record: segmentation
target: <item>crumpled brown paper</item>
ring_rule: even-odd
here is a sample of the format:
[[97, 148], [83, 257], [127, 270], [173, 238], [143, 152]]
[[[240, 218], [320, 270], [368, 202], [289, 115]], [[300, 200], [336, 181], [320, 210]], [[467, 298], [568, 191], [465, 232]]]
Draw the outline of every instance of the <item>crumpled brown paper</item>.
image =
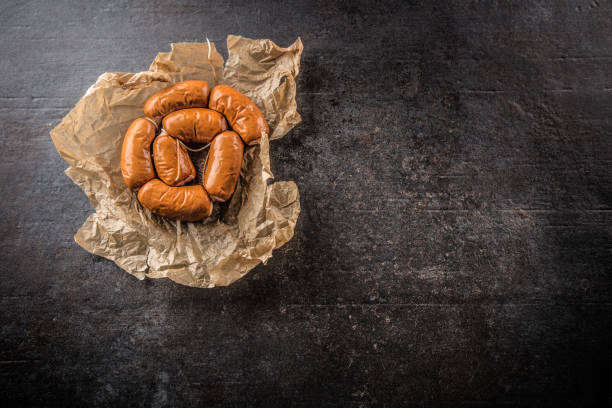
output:
[[[201, 223], [172, 221], [150, 213], [141, 206], [134, 193], [125, 186], [120, 169], [120, 155], [124, 134], [133, 119], [143, 116], [143, 104], [154, 93], [178, 81], [196, 79], [205, 80], [213, 85], [213, 71], [207, 58], [209, 50], [207, 43], [174, 43], [170, 52], [158, 54], [147, 72], [135, 73], [104, 73], [55, 129], [51, 130], [51, 136], [58, 151], [70, 166], [65, 172], [86, 194], [95, 210], [75, 235], [76, 242], [88, 251], [112, 260], [123, 269], [140, 279], [166, 277], [185, 285], [200, 287], [229, 285], [272, 256], [272, 251], [291, 239], [300, 210], [299, 193], [296, 184], [291, 181], [267, 184], [271, 178], [268, 137], [264, 137], [260, 145], [246, 149], [239, 185], [229, 205]], [[299, 38], [289, 48], [281, 48], [269, 40], [256, 40], [230, 35], [227, 39], [229, 58], [223, 71], [223, 59], [211, 43], [211, 58], [218, 81], [232, 86], [249, 96], [262, 110], [270, 126], [270, 139], [281, 138], [301, 121], [295, 99], [296, 89], [294, 77], [298, 75], [303, 46]]]

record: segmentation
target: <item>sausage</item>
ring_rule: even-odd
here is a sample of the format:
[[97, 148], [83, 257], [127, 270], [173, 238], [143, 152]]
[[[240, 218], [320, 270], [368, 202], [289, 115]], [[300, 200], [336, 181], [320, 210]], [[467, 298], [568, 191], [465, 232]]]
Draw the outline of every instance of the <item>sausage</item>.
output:
[[123, 142], [121, 156], [121, 170], [124, 182], [130, 189], [137, 189], [155, 177], [155, 172], [153, 163], [151, 157], [150, 149], [156, 133], [156, 128], [153, 123], [143, 118], [139, 118], [134, 120], [126, 132]]
[[208, 83], [205, 81], [198, 81], [190, 80], [176, 83], [157, 92], [147, 100], [144, 106], [144, 112], [146, 116], [154, 120], [159, 124], [163, 117], [172, 112], [180, 109], [198, 107], [207, 107], [209, 98], [210, 90]]
[[211, 92], [209, 104], [209, 108], [217, 111], [224, 115], [232, 129], [239, 134], [245, 144], [250, 145], [258, 144], [262, 133], [269, 134], [269, 127], [260, 109], [246, 96], [229, 86], [225, 85], [217, 85]]
[[213, 209], [213, 205], [204, 188], [200, 185], [193, 185], [177, 187], [172, 187], [167, 185], [159, 179], [153, 179], [144, 185], [138, 193], [138, 199], [143, 206], [151, 212], [171, 219], [185, 221], [199, 221], [211, 215]]
[[223, 131], [227, 130], [227, 123], [222, 114], [213, 110], [201, 108], [191, 108], [179, 110], [169, 114], [163, 118], [163, 129], [171, 136], [177, 138], [187, 143], [197, 143], [206, 144], [210, 143], [215, 136]]
[[171, 137], [166, 134], [162, 133], [153, 141], [153, 156], [155, 168], [158, 176], [162, 181], [170, 186], [181, 186], [186, 184], [193, 180], [197, 174], [194, 166], [185, 147], [180, 144], [178, 140]]
[[240, 174], [244, 149], [244, 145], [238, 134], [232, 131], [226, 131], [216, 136], [211, 144], [208, 157], [208, 160], [203, 180], [204, 187], [213, 200], [224, 202], [233, 194]]

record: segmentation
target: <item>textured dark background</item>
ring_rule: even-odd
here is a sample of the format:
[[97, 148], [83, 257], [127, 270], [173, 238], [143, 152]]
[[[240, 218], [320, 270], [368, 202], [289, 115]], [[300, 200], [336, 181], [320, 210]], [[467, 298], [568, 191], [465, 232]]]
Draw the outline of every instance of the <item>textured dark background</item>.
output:
[[[74, 1], [1, 1], [0, 12], [0, 235], [0, 398], [15, 404], [41, 406], [368, 406], [481, 404], [611, 406], [610, 378], [612, 333], [612, 3], [604, 0], [496, 1], [296, 2], [94, 1]], [[65, 167], [48, 134], [103, 71], [145, 71], [158, 51], [168, 51], [170, 42], [214, 40], [226, 57], [225, 36], [230, 33], [273, 40], [285, 46], [301, 35], [305, 46], [297, 100], [304, 121], [284, 139], [272, 143], [273, 170], [277, 180], [294, 179], [300, 187], [302, 211], [293, 239], [270, 260], [230, 287], [205, 290], [183, 287], [166, 280], [137, 281], [107, 260], [86, 253], [71, 238], [92, 210], [84, 194], [62, 173]]]

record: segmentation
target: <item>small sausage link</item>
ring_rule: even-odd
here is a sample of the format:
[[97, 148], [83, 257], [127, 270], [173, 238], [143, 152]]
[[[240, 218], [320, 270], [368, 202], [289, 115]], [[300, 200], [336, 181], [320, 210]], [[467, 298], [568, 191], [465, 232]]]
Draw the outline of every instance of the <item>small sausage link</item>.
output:
[[239, 134], [245, 144], [250, 145], [259, 144], [262, 133], [269, 134], [269, 127], [260, 109], [248, 97], [229, 86], [225, 85], [217, 85], [211, 92], [209, 104], [209, 108], [218, 111], [224, 115], [232, 129]]
[[138, 193], [138, 198], [141, 204], [147, 209], [153, 213], [175, 220], [188, 221], [198, 221], [210, 216], [213, 209], [213, 205], [204, 188], [200, 185], [193, 185], [177, 187], [172, 187], [167, 185], [159, 179], [153, 179], [144, 185]]
[[210, 147], [207, 165], [204, 176], [204, 187], [213, 200], [223, 202], [230, 198], [234, 192], [240, 174], [244, 149], [244, 145], [238, 134], [232, 131], [226, 131], [216, 136], [213, 140]]
[[150, 122], [142, 117], [134, 120], [126, 132], [123, 142], [121, 156], [121, 170], [124, 181], [127, 186], [132, 189], [137, 189], [155, 177], [155, 172], [150, 152], [151, 144], [155, 138], [156, 130], [155, 126]]
[[169, 114], [163, 118], [163, 129], [171, 136], [177, 138], [187, 143], [192, 143], [209, 144], [216, 135], [226, 130], [228, 126], [226, 121], [222, 114], [213, 110], [202, 108], [192, 108], [188, 109], [182, 109]]
[[207, 107], [209, 98], [210, 90], [208, 83], [204, 81], [189, 80], [176, 83], [157, 92], [146, 101], [144, 108], [145, 115], [159, 124], [164, 116], [179, 109], [198, 107]]
[[162, 133], [153, 141], [153, 156], [155, 168], [158, 176], [162, 181], [170, 186], [181, 186], [187, 184], [195, 178], [196, 174], [195, 168], [186, 149], [178, 140], [171, 137], [166, 134]]

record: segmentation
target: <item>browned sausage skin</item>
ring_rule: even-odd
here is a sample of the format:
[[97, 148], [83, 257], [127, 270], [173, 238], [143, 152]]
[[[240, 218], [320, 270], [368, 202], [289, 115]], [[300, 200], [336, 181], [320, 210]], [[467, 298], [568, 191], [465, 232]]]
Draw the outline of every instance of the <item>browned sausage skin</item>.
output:
[[230, 131], [226, 131], [216, 136], [213, 140], [210, 147], [207, 165], [204, 176], [204, 187], [213, 200], [223, 202], [230, 198], [234, 192], [240, 174], [244, 149], [244, 145], [237, 133]]
[[177, 187], [172, 187], [167, 185], [158, 179], [153, 179], [144, 185], [138, 193], [138, 198], [141, 204], [147, 209], [153, 213], [175, 220], [188, 221], [198, 221], [210, 216], [212, 212], [213, 206], [207, 193], [201, 185], [193, 185]]
[[194, 143], [209, 144], [216, 135], [226, 130], [228, 126], [226, 121], [222, 114], [213, 110], [202, 108], [191, 108], [179, 110], [169, 114], [163, 118], [163, 129], [171, 136], [177, 138], [187, 143]]
[[127, 186], [132, 189], [137, 189], [155, 177], [155, 172], [153, 163], [151, 157], [150, 148], [156, 133], [156, 128], [152, 123], [142, 117], [134, 120], [126, 132], [123, 142], [121, 156], [121, 170], [124, 181]]
[[177, 140], [162, 132], [153, 142], [153, 156], [155, 168], [158, 176], [162, 181], [170, 186], [181, 186], [186, 184], [193, 180], [197, 174], [194, 166], [185, 147]]
[[[269, 128], [261, 111], [249, 98], [227, 85], [216, 86], [211, 93], [206, 81], [182, 81], [162, 90], [147, 100], [144, 109], [147, 119], [136, 119], [125, 134], [121, 158], [121, 169], [126, 185], [134, 189], [139, 189], [138, 198], [142, 205], [152, 212], [170, 219], [186, 221], [199, 221], [211, 215], [213, 208], [212, 199], [223, 202], [229, 199], [234, 192], [240, 175], [245, 144], [250, 145], [258, 144], [263, 133], [269, 134]], [[203, 185], [184, 185], [195, 179], [195, 169], [185, 147], [177, 139], [187, 143], [211, 144], [207, 164], [203, 178]], [[162, 135], [155, 138], [157, 126], [163, 122]], [[228, 123], [232, 130], [228, 130]]]
[[239, 134], [243, 141], [248, 145], [254, 145], [259, 143], [262, 133], [269, 134], [269, 130], [268, 125], [260, 109], [248, 97], [229, 86], [225, 85], [217, 85], [212, 91], [210, 95], [209, 108], [218, 111], [224, 115], [232, 129]]
[[159, 91], [149, 98], [146, 102], [144, 108], [145, 115], [159, 124], [162, 118], [168, 114], [177, 110], [181, 109], [197, 107], [207, 107], [209, 98], [210, 90], [208, 83], [204, 81], [189, 80], [180, 82]]

